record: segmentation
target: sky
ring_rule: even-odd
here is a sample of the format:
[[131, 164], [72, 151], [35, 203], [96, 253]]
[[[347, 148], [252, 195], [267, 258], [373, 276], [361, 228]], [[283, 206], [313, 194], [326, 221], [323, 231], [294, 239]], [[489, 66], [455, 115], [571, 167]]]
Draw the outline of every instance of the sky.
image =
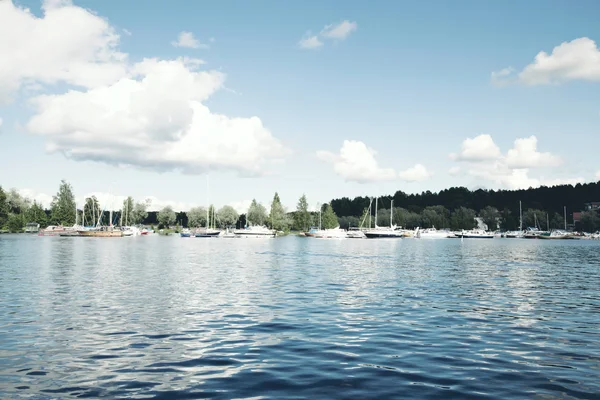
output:
[[253, 197], [268, 206], [277, 191], [284, 205], [292, 211], [303, 193], [313, 207], [339, 197], [376, 196], [404, 192], [438, 191], [453, 186], [494, 189], [512, 189], [600, 181], [600, 48], [600, 3], [596, 1], [422, 1], [325, 1], [283, 2], [274, 0], [203, 2], [182, 0], [175, 3], [130, 1], [1, 0], [0, 9], [0, 184], [48, 205], [62, 178], [70, 182], [79, 201], [92, 194], [116, 210], [128, 194], [139, 200], [151, 198], [154, 210], [169, 204], [180, 211], [209, 202], [219, 206], [229, 204], [244, 212]]

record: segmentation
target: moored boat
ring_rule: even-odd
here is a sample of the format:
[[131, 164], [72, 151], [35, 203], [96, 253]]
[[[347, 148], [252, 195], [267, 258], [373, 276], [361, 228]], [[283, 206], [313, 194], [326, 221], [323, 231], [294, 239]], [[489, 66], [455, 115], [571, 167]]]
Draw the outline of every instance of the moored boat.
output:
[[233, 232], [237, 237], [246, 238], [272, 238], [276, 236], [276, 232], [273, 230], [263, 226], [251, 226], [244, 229], [238, 229]]
[[479, 229], [473, 229], [475, 230], [466, 231], [464, 230], [460, 232], [456, 233], [456, 236], [460, 238], [469, 239], [493, 239], [495, 234]]

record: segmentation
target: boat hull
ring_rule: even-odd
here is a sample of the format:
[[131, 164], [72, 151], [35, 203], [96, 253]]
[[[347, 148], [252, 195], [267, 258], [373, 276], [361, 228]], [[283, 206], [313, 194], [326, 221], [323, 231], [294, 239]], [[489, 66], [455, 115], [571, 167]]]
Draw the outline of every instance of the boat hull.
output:
[[194, 235], [195, 237], [204, 238], [217, 237], [219, 236], [221, 232], [217, 231], [215, 232], [201, 233], [197, 233]]
[[111, 231], [79, 231], [79, 236], [84, 237], [121, 237], [123, 236], [123, 232], [118, 230], [115, 230]]
[[404, 236], [401, 234], [385, 233], [381, 233], [365, 232], [365, 237], [369, 239], [402, 239]]

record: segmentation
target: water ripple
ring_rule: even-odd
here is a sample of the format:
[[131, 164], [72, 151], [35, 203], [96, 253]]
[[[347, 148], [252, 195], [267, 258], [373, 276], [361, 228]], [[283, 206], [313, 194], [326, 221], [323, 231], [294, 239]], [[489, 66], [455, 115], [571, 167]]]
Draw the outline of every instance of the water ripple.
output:
[[226, 399], [235, 398], [435, 398], [480, 399], [563, 398], [600, 399], [600, 274], [599, 242], [494, 240], [490, 241], [322, 241], [290, 237], [267, 241], [187, 240], [158, 236], [111, 241], [3, 235], [0, 240], [0, 397], [13, 399], [80, 398]]

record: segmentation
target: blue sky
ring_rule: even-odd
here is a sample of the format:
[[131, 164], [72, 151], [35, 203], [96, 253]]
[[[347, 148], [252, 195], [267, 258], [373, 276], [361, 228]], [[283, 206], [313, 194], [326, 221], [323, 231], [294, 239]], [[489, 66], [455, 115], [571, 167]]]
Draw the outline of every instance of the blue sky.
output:
[[[16, 1], [0, 10], [0, 22], [27, 6], [36, 17], [31, 30], [63, 6], [73, 14], [59, 25], [66, 35], [47, 39], [43, 49], [75, 49], [65, 53], [32, 51], [26, 60], [14, 50], [44, 39], [6, 23], [0, 23], [0, 34], [14, 38], [0, 53], [7, 54], [9, 72], [0, 72], [0, 89], [20, 81], [10, 100], [0, 104], [0, 158], [5, 166], [0, 171], [0, 185], [14, 187], [41, 199], [56, 192], [60, 178], [70, 181], [79, 197], [95, 192], [140, 198], [154, 195], [156, 204], [171, 203], [181, 208], [206, 202], [206, 166], [210, 170], [211, 200], [218, 205], [231, 204], [241, 207], [254, 197], [267, 205], [277, 190], [286, 206], [294, 207], [298, 197], [305, 192], [312, 205], [335, 197], [438, 190], [451, 186], [506, 188], [597, 180], [600, 112], [600, 52], [594, 42], [600, 39], [600, 3], [595, 1], [461, 2], [405, 2], [311, 1], [296, 3], [275, 1], [177, 2], [175, 6], [160, 2], [79, 1], [50, 3], [45, 14], [39, 1]], [[78, 127], [76, 119], [96, 108], [75, 109], [89, 99], [87, 92], [114, 85], [121, 79], [142, 80], [151, 74], [159, 80], [169, 73], [155, 65], [135, 76], [129, 74], [91, 83], [90, 79], [115, 63], [130, 71], [145, 58], [166, 61], [183, 57], [196, 58], [206, 62], [192, 72], [217, 71], [202, 97], [192, 93], [177, 99], [177, 91], [168, 92], [169, 104], [152, 99], [168, 86], [160, 86], [139, 97], [147, 100], [132, 120], [104, 120], [94, 125], [92, 114]], [[187, 100], [199, 102], [213, 113], [225, 116], [224, 125], [230, 126], [230, 119], [241, 118], [235, 132], [212, 123], [187, 132]], [[272, 150], [262, 151], [259, 138], [240, 146], [226, 163], [204, 161], [208, 153], [220, 160], [230, 158], [223, 141], [234, 147], [250, 128], [249, 117], [260, 117], [259, 132], [269, 131]], [[129, 145], [111, 137], [102, 145], [100, 124], [114, 132], [152, 138], [153, 147], [142, 157], [130, 157]], [[198, 131], [209, 136], [179, 145], [167, 161], [158, 151], [161, 139], [169, 142]], [[123, 127], [123, 122], [139, 121], [143, 111], [152, 119], [162, 112], [175, 116], [167, 122]], [[181, 32], [188, 32], [205, 47], [193, 48], [173, 46]], [[58, 95], [53, 104], [36, 109], [30, 99], [44, 94]], [[107, 24], [78, 39], [71, 32], [98, 23], [99, 16]], [[315, 35], [322, 46], [310, 49], [300, 47], [299, 41]], [[343, 35], [327, 37], [343, 21], [355, 27]], [[99, 44], [111, 31], [118, 36], [110, 47]], [[126, 61], [105, 58], [106, 51], [127, 55]], [[534, 57], [543, 51], [551, 58], [536, 67]], [[63, 97], [69, 90], [83, 92], [77, 100]], [[97, 46], [97, 55], [82, 56], [83, 49]], [[99, 68], [79, 70], [80, 63], [101, 64]], [[76, 160], [63, 154], [81, 150], [87, 148]], [[103, 104], [106, 111], [127, 92]], [[26, 73], [26, 61], [41, 64]], [[158, 124], [163, 128], [148, 134], [142, 131]], [[46, 148], [49, 143], [61, 151], [49, 153]], [[492, 72], [507, 72], [492, 80]], [[38, 124], [28, 124], [38, 114]], [[203, 140], [212, 141], [207, 151]]]

